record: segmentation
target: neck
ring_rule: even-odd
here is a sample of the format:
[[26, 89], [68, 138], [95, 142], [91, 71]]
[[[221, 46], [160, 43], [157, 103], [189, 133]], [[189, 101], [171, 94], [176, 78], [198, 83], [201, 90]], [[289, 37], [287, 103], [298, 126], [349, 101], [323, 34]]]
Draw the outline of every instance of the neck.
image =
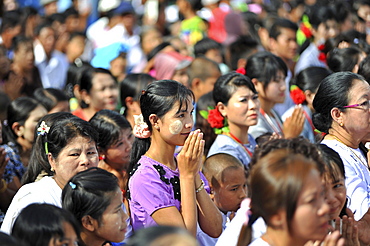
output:
[[126, 189], [127, 177], [126, 172], [124, 168], [118, 169], [116, 169], [111, 166], [103, 160], [100, 160], [98, 164], [98, 167], [103, 169], [113, 174], [117, 177], [119, 185], [121, 190], [125, 190]]
[[153, 136], [152, 136], [150, 148], [148, 150], [145, 155], [165, 165], [171, 169], [175, 170], [177, 166], [175, 162], [174, 156], [175, 148], [176, 146], [169, 144], [163, 140], [160, 136], [156, 135], [159, 133], [153, 132]]
[[92, 232], [87, 232], [84, 230], [82, 230], [81, 234], [81, 238], [84, 244], [90, 246], [102, 246], [104, 242], [104, 240], [98, 240]]
[[263, 98], [260, 97], [260, 105], [264, 112], [269, 115], [272, 116], [272, 112], [271, 111], [275, 104], [274, 102], [268, 101]]
[[247, 133], [249, 128], [248, 126], [244, 127], [240, 127], [233, 124], [229, 124], [230, 133], [241, 141], [242, 144], [248, 144], [249, 142], [248, 134]]
[[83, 111], [87, 121], [89, 121], [94, 115], [97, 111], [95, 110], [90, 106], [87, 108], [82, 109], [82, 111]]
[[360, 138], [352, 134], [350, 134], [342, 128], [342, 127], [338, 129], [334, 127], [329, 129], [329, 135], [326, 136], [325, 139], [334, 139], [346, 145], [347, 146], [355, 149], [358, 148], [360, 143], [362, 139], [362, 137]]
[[268, 227], [266, 232], [262, 237], [263, 240], [267, 242], [271, 246], [301, 246], [305, 245], [306, 242], [296, 239], [292, 238], [287, 230], [287, 228], [285, 229], [274, 229], [270, 227]]

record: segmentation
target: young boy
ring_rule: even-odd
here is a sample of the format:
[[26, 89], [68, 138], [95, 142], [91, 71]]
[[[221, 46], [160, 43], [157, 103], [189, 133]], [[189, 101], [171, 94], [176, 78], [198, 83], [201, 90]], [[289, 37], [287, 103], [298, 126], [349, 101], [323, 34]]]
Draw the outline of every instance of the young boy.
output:
[[[202, 172], [208, 180], [211, 191], [210, 195], [215, 204], [221, 212], [223, 217], [223, 230], [226, 228], [227, 224], [230, 220], [230, 215], [233, 215], [239, 208], [241, 203], [247, 196], [247, 190], [246, 186], [247, 180], [244, 165], [235, 157], [226, 153], [218, 153], [207, 158], [203, 166]], [[215, 245], [217, 241], [217, 238], [213, 238], [201, 231], [198, 226], [197, 238], [201, 246], [206, 246]]]

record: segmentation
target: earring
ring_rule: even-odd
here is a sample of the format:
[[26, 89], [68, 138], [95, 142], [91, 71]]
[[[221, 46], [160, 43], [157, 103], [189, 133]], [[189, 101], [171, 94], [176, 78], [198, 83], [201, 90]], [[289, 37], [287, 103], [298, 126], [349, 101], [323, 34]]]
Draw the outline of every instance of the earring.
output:
[[101, 155], [103, 156], [99, 156], [99, 160], [105, 160], [105, 155]]
[[342, 128], [344, 125], [343, 123], [339, 123], [339, 124]]
[[159, 126], [156, 125], [155, 128], [157, 130], [159, 130]]
[[50, 168], [51, 172], [54, 172], [54, 168], [52, 167]]

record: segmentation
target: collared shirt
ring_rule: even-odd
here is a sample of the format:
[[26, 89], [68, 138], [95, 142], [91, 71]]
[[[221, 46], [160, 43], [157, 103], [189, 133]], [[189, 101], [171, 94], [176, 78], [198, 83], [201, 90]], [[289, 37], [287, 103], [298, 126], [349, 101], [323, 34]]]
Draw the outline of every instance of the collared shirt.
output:
[[35, 64], [38, 68], [40, 73], [41, 80], [44, 88], [55, 88], [63, 90], [66, 84], [67, 70], [68, 72], [69, 64], [66, 55], [56, 50], [52, 52], [50, 60], [48, 60], [45, 52], [43, 47], [40, 43], [36, 41], [34, 48], [35, 58]]

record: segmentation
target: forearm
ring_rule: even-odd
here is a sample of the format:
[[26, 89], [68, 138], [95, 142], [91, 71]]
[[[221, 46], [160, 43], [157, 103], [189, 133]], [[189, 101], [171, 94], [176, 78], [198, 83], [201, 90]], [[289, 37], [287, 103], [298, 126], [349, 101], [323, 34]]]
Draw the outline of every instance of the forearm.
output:
[[194, 177], [183, 177], [180, 173], [180, 179], [181, 201], [181, 214], [186, 228], [194, 237], [196, 236], [197, 224], [197, 214], [196, 197], [194, 183]]
[[[210, 198], [207, 192], [203, 189], [196, 193], [196, 198], [198, 209], [198, 216], [199, 224], [201, 228], [204, 232], [210, 236], [215, 238], [219, 237], [222, 232], [222, 224], [223, 220], [221, 214], [221, 213]], [[198, 173], [195, 184], [197, 188], [201, 186], [201, 179]]]

